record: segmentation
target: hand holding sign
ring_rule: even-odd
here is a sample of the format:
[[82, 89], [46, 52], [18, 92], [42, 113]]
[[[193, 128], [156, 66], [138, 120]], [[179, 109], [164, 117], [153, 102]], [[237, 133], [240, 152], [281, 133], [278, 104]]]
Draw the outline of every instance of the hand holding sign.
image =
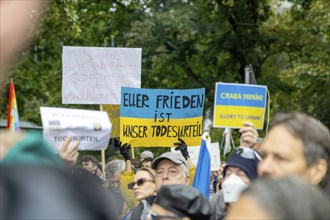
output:
[[250, 122], [243, 122], [243, 123], [245, 127], [241, 128], [240, 128], [239, 132], [241, 133], [240, 142], [240, 146], [251, 147], [256, 144], [256, 143], [258, 136], [257, 130], [255, 128], [254, 124]]
[[75, 109], [48, 107], [40, 107], [44, 138], [53, 146], [58, 150], [64, 144], [67, 139], [67, 136], [70, 136], [72, 141], [80, 141], [79, 150], [97, 150], [106, 149], [108, 145], [112, 126], [108, 114], [102, 111]]
[[131, 145], [127, 143], [125, 143], [122, 145], [121, 141], [119, 144], [120, 152], [120, 154], [124, 157], [125, 161], [128, 160], [132, 160], [132, 157], [130, 152], [131, 148]]
[[59, 151], [59, 155], [63, 161], [65, 161], [68, 165], [72, 167], [76, 164], [79, 153], [78, 152], [78, 147], [80, 143], [81, 142], [77, 141], [73, 142], [71, 146], [69, 146], [70, 143], [72, 138], [71, 137], [67, 137], [65, 141]]
[[187, 149], [187, 145], [184, 141], [183, 139], [179, 138], [177, 139], [181, 142], [177, 142], [173, 144], [177, 146], [177, 147], [174, 149], [178, 151], [180, 150], [183, 157], [187, 160], [189, 157], [189, 153]]

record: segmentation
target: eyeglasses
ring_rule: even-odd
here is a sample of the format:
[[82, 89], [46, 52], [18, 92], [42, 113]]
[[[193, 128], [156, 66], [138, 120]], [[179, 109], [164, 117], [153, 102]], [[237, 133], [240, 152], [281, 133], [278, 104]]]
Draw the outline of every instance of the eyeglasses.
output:
[[176, 168], [171, 168], [166, 171], [167, 170], [160, 168], [162, 169], [156, 170], [156, 176], [159, 177], [163, 177], [165, 173], [168, 173], [168, 175], [174, 177], [179, 175], [180, 174], [179, 170], [175, 169]]
[[151, 212], [149, 214], [148, 212], [147, 219], [155, 220], [168, 219], [182, 219], [181, 217], [172, 215], [161, 215]]
[[136, 182], [132, 182], [128, 184], [128, 189], [133, 189], [136, 183], [138, 185], [136, 186], [140, 186], [147, 182], [154, 182], [156, 181], [144, 178], [142, 178], [138, 179]]
[[244, 147], [240, 147], [236, 149], [235, 149], [232, 155], [239, 155], [244, 158], [246, 159], [250, 159], [252, 160], [259, 159], [257, 160], [262, 161], [262, 159], [260, 155], [255, 151], [250, 148]]

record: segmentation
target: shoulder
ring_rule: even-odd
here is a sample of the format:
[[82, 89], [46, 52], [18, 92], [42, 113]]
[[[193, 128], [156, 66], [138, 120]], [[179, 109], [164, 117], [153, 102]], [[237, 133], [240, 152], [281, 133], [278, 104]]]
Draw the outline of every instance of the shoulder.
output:
[[221, 190], [216, 193], [215, 193], [210, 201], [212, 207], [214, 211], [215, 219], [219, 220], [224, 218], [224, 217], [226, 213], [225, 207], [225, 203], [223, 197], [223, 191]]
[[138, 205], [133, 208], [131, 215], [131, 219], [140, 219], [140, 217], [144, 207], [142, 202], [141, 201]]

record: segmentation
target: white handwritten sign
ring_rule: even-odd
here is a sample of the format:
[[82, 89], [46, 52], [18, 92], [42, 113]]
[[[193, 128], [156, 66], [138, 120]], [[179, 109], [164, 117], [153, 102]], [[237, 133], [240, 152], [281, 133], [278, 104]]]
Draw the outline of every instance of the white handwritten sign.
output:
[[[211, 143], [210, 148], [211, 167], [211, 171], [214, 171], [219, 169], [221, 162], [220, 156], [219, 143], [217, 142], [213, 143]], [[195, 166], [197, 166], [198, 162], [200, 147], [201, 146], [189, 146], [187, 149], [189, 153], [189, 156]], [[171, 152], [175, 152], [176, 153], [181, 154], [181, 152], [175, 150], [175, 147], [171, 147]]]
[[108, 145], [112, 126], [107, 112], [88, 110], [45, 107], [40, 107], [44, 138], [57, 150], [61, 147], [68, 136], [72, 138], [72, 141], [80, 141], [79, 150], [97, 150], [106, 149]]
[[62, 104], [120, 104], [121, 96], [121, 86], [126, 87], [141, 88], [141, 60], [142, 48], [109, 48], [87, 47], [81, 47], [63, 46], [62, 63], [62, 68], [63, 72], [62, 83]]

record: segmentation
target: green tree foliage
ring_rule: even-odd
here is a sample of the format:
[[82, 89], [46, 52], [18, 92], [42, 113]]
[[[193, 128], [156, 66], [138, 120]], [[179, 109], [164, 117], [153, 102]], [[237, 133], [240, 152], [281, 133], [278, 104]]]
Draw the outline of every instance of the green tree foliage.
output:
[[[30, 49], [23, 54], [21, 62], [12, 70], [16, 89], [20, 118], [40, 124], [39, 106], [72, 107], [90, 109], [98, 109], [97, 105], [61, 105], [62, 72], [61, 59], [63, 45], [78, 46], [110, 47], [114, 42], [117, 47], [141, 47], [143, 52], [142, 67], [142, 88], [173, 88], [177, 89], [206, 87], [205, 110], [213, 108], [215, 82], [243, 82], [243, 74], [245, 65], [252, 63], [256, 76], [257, 82], [268, 86], [272, 98], [271, 115], [278, 111], [302, 111], [314, 116], [330, 126], [329, 111], [329, 39], [329, 3], [325, 0], [312, 1], [308, 0], [291, 1], [291, 7], [281, 8], [283, 1], [200, 0], [175, 0], [171, 1], [133, 0], [112, 1], [106, 0], [51, 0], [43, 22], [38, 31]], [[211, 134], [214, 141], [221, 141], [222, 129], [212, 129]], [[7, 112], [4, 104], [1, 112]]]
[[329, 12], [330, 10], [328, 1], [305, 1], [298, 4], [292, 4], [292, 6], [279, 12], [275, 13], [273, 17], [263, 24], [262, 28], [269, 31], [266, 32], [273, 42], [270, 46], [269, 58], [263, 67], [263, 75], [260, 82], [267, 85], [270, 90], [273, 97], [272, 102], [272, 112], [283, 111], [295, 111], [304, 112], [315, 117], [330, 127], [329, 107], [330, 103], [329, 93], [330, 81], [330, 70], [329, 61], [330, 49], [329, 34], [330, 28]]

